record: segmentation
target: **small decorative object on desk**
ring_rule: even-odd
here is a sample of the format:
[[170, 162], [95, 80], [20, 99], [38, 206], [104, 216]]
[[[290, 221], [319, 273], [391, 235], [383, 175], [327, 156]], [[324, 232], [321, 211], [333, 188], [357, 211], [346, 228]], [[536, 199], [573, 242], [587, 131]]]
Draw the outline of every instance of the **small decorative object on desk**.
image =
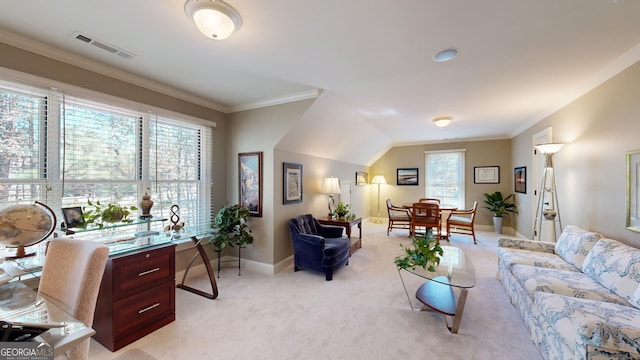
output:
[[165, 226], [165, 232], [169, 232], [173, 230], [173, 231], [177, 232], [184, 228], [185, 224], [184, 222], [180, 222], [179, 211], [180, 209], [178, 205], [172, 205], [171, 210], [170, 208], [171, 214], [170, 220], [173, 224]]
[[400, 244], [404, 251], [403, 256], [397, 256], [394, 261], [399, 270], [408, 268], [415, 269], [418, 265], [431, 272], [435, 272], [444, 253], [436, 238], [432, 236], [432, 232], [430, 228], [426, 233], [424, 237], [414, 236], [412, 243], [413, 247], [404, 247]]
[[142, 197], [140, 204], [142, 210], [142, 214], [139, 219], [149, 219], [153, 217], [150, 213], [150, 209], [151, 209], [154, 203], [151, 199], [151, 197], [148, 192], [145, 192], [145, 193]]

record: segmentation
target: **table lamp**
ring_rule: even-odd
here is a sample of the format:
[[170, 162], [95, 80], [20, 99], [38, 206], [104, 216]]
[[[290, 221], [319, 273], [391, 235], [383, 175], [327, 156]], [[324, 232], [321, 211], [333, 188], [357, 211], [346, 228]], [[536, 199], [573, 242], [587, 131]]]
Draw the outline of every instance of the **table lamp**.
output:
[[371, 183], [373, 184], [377, 184], [378, 188], [378, 200], [377, 213], [377, 217], [375, 221], [374, 219], [374, 223], [379, 224], [383, 222], [380, 219], [379, 213], [380, 207], [380, 185], [383, 184], [387, 184], [386, 179], [381, 175], [376, 175], [373, 179]]
[[333, 218], [335, 211], [335, 201], [332, 194], [340, 194], [341, 192], [339, 184], [339, 179], [335, 177], [329, 177], [325, 179], [323, 188], [322, 193], [329, 194], [329, 199], [328, 204], [329, 212], [328, 216]]

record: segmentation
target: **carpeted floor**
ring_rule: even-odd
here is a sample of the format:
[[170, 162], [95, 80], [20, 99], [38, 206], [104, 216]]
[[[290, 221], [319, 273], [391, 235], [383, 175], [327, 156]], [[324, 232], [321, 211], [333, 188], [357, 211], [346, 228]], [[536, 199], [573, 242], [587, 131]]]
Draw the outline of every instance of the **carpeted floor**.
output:
[[[335, 273], [333, 281], [325, 282], [323, 274], [304, 271], [295, 272], [290, 268], [275, 275], [264, 275], [244, 268], [240, 277], [233, 269], [223, 269], [218, 285], [220, 296], [214, 301], [176, 288], [176, 321], [115, 353], [110, 352], [92, 339], [90, 359], [114, 359], [131, 349], [140, 349], [157, 359], [350, 359], [421, 359], [426, 358], [449, 359], [541, 359], [524, 326], [495, 275], [497, 270], [496, 236], [489, 232], [480, 232], [477, 246], [469, 236], [453, 235], [451, 245], [461, 247], [473, 260], [477, 277], [477, 284], [469, 292], [459, 334], [451, 334], [447, 329], [442, 315], [424, 311], [412, 311], [393, 261], [400, 252], [400, 244], [410, 244], [405, 230], [394, 230], [390, 236], [385, 236], [386, 224], [378, 225], [365, 221], [363, 225], [363, 248], [354, 253], [348, 266]], [[415, 306], [419, 307], [413, 295], [421, 282], [417, 277], [403, 276]], [[206, 277], [190, 281], [193, 286], [207, 289]]]

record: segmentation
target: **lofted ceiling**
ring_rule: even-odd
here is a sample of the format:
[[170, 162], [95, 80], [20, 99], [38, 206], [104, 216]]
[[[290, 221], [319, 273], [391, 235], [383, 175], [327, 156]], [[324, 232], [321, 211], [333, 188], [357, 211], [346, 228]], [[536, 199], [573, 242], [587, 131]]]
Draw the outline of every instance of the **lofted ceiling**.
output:
[[[279, 144], [283, 149], [361, 164], [370, 164], [387, 148], [397, 145], [462, 140], [509, 138], [640, 59], [640, 0], [286, 0], [226, 0], [242, 14], [243, 26], [227, 40], [215, 41], [202, 36], [184, 12], [184, 0], [121, 0], [99, 1], [75, 0], [20, 0], [0, 3], [0, 41], [177, 96], [227, 113], [322, 95]], [[71, 36], [77, 32], [120, 49], [133, 57], [127, 59], [82, 42]], [[327, 153], [326, 142], [302, 141], [311, 131], [318, 140], [342, 136], [345, 144]], [[432, 61], [435, 53], [453, 46], [460, 52], [454, 60], [442, 63]], [[435, 128], [432, 118], [445, 115], [454, 116], [448, 128]]]

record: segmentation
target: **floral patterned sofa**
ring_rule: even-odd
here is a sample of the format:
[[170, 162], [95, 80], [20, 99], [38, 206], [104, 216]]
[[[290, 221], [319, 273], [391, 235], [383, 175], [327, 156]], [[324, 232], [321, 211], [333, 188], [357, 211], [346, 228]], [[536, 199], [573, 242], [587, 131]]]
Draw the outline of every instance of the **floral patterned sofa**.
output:
[[510, 298], [530, 332], [532, 340], [545, 359], [640, 359], [640, 250], [611, 239], [603, 238], [597, 233], [589, 232], [574, 226], [567, 226], [556, 243], [507, 238], [500, 238], [498, 252], [499, 264], [498, 277], [505, 287]]

